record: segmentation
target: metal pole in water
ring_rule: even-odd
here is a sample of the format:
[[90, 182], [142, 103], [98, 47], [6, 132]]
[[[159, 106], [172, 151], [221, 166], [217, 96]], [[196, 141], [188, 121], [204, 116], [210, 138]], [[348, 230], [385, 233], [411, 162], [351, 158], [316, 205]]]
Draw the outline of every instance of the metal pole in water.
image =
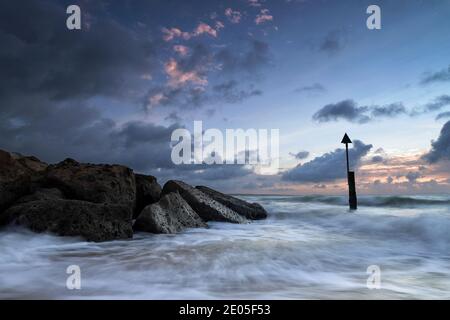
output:
[[350, 138], [348, 136], [346, 132], [345, 134], [341, 142], [341, 143], [345, 144], [346, 148], [346, 158], [347, 172], [347, 176], [349, 192], [349, 206], [350, 210], [356, 210], [357, 208], [356, 184], [355, 181], [355, 173], [352, 171], [350, 171], [349, 164], [348, 144], [352, 142]]

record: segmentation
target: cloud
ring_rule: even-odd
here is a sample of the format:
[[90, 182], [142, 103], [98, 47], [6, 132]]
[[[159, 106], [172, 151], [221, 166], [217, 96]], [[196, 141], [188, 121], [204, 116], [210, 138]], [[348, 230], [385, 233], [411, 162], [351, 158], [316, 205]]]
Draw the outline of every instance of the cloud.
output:
[[448, 68], [434, 73], [426, 73], [423, 77], [420, 82], [420, 84], [425, 85], [426, 85], [439, 82], [446, 82], [450, 81], [450, 65]]
[[370, 109], [367, 107], [358, 107], [355, 101], [348, 99], [342, 101], [335, 104], [330, 104], [326, 105], [318, 111], [313, 115], [313, 120], [320, 122], [336, 121], [340, 119], [344, 119], [352, 122], [365, 123], [371, 120], [365, 113]]
[[172, 121], [170, 122], [176, 123], [180, 123], [182, 119], [176, 112], [172, 112], [164, 118], [166, 119], [164, 120]]
[[185, 40], [189, 40], [196, 37], [206, 34], [212, 37], [216, 38], [218, 34], [217, 35], [217, 30], [212, 27], [206, 23], [200, 22], [195, 29], [191, 32], [185, 32], [180, 29], [175, 27], [169, 28], [162, 28], [163, 38], [164, 41], [169, 42], [175, 39], [179, 38]]
[[420, 172], [408, 172], [405, 177], [406, 177], [409, 182], [412, 183], [416, 183], [416, 180], [420, 178], [421, 176]]
[[293, 154], [295, 153], [290, 153], [290, 155], [294, 157], [298, 160], [302, 160], [308, 158], [310, 153], [307, 151], [300, 151], [300, 152]]
[[436, 116], [436, 120], [438, 120], [446, 118], [450, 118], [450, 110], [449, 112], [445, 112], [441, 113]]
[[385, 117], [392, 118], [407, 113], [406, 109], [402, 103], [393, 103], [388, 105], [380, 106], [375, 106], [371, 108], [371, 114], [373, 118], [381, 117]]
[[215, 60], [219, 66], [220, 71], [225, 74], [228, 73], [239, 73], [244, 72], [250, 74], [254, 74], [264, 67], [268, 65], [271, 61], [269, 46], [266, 42], [255, 40], [248, 42], [248, 49], [242, 54], [237, 54], [228, 48], [223, 49], [215, 54]]
[[443, 95], [436, 97], [433, 102], [427, 103], [424, 107], [424, 111], [422, 112], [430, 112], [437, 111], [449, 105], [450, 105], [450, 95]]
[[372, 163], [382, 163], [384, 160], [385, 159], [381, 156], [376, 155], [378, 156], [373, 156], [371, 160]]
[[115, 22], [107, 18], [95, 19], [89, 31], [69, 32], [64, 28], [66, 16], [65, 8], [53, 2], [41, 1], [28, 1], [24, 4], [2, 1], [0, 5], [0, 43], [0, 95], [3, 100], [8, 100], [7, 104], [2, 103], [3, 108], [9, 106], [16, 110], [24, 108], [29, 110], [30, 106], [11, 105], [11, 100], [18, 101], [20, 96], [42, 96], [52, 101], [60, 101], [66, 99], [85, 99], [94, 96], [108, 96], [120, 98], [130, 97], [128, 88], [137, 88], [137, 83], [143, 72], [150, 72], [155, 69], [155, 52], [159, 45], [148, 37], [143, 37]]
[[175, 45], [173, 48], [174, 51], [182, 56], [187, 56], [189, 53], [189, 48], [187, 46], [181, 45]]
[[375, 105], [373, 106], [358, 106], [356, 102], [350, 98], [337, 103], [326, 105], [313, 115], [313, 120], [320, 122], [324, 122], [337, 121], [341, 119], [362, 124], [373, 120], [377, 118], [393, 118], [403, 114], [408, 114], [405, 107], [402, 103], [396, 103], [380, 106]]
[[326, 91], [325, 87], [319, 83], [314, 83], [314, 84], [306, 86], [301, 87], [294, 90], [294, 92], [299, 93], [322, 93]]
[[263, 24], [270, 21], [273, 21], [273, 17], [270, 13], [268, 9], [261, 9], [260, 13], [256, 16], [255, 21], [256, 24], [258, 25]]
[[442, 160], [450, 160], [450, 120], [444, 124], [444, 125], [437, 140], [431, 142], [431, 149], [423, 158], [432, 164]]
[[[165, 71], [168, 78], [166, 85], [161, 85], [150, 88], [144, 100], [144, 108], [148, 110], [160, 106], [171, 106], [179, 108], [194, 108], [201, 107], [207, 104], [224, 102], [231, 103], [239, 103], [251, 97], [261, 95], [262, 91], [255, 88], [253, 84], [244, 84], [248, 79], [241, 78], [240, 82], [234, 80], [237, 75], [243, 73], [249, 77], [256, 78], [260, 71], [270, 63], [269, 47], [265, 42], [257, 41], [249, 41], [247, 50], [242, 54], [237, 54], [228, 48], [221, 48], [217, 53], [199, 42], [185, 50], [190, 53], [174, 58], [170, 58], [165, 65]], [[209, 77], [215, 78], [214, 85], [207, 87], [210, 83]]]
[[[338, 149], [315, 158], [303, 164], [300, 164], [294, 168], [285, 172], [282, 176], [282, 179], [286, 181], [297, 182], [316, 183], [329, 182], [345, 178], [346, 176], [346, 166], [345, 149]], [[362, 157], [363, 157], [369, 152], [372, 147], [372, 144], [367, 145], [357, 139], [353, 143], [353, 147], [349, 151], [349, 155], [351, 163], [355, 169], [359, 166]]]
[[219, 84], [213, 87], [213, 90], [228, 103], [238, 103], [249, 98], [254, 96], [258, 96], [262, 95], [262, 91], [257, 89], [251, 88], [248, 90], [240, 89], [236, 80], [231, 80], [226, 82]]
[[169, 77], [169, 81], [168, 83], [170, 87], [176, 88], [181, 87], [187, 84], [193, 84], [202, 87], [206, 86], [208, 83], [207, 79], [200, 74], [197, 70], [193, 70], [185, 71], [181, 70], [178, 63], [175, 59], [170, 59], [165, 65], [165, 71]]
[[231, 23], [236, 24], [240, 23], [242, 16], [241, 12], [232, 10], [231, 8], [227, 8], [226, 10], [225, 8], [225, 15]]

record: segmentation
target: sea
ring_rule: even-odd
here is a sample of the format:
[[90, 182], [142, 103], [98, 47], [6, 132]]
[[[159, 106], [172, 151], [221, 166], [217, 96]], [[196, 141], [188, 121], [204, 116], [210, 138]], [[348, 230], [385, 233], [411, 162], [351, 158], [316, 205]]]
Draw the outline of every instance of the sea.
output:
[[0, 299], [271, 299], [450, 299], [450, 196], [359, 196], [359, 210], [348, 211], [346, 197], [316, 195], [312, 196], [239, 196], [244, 200], [261, 203], [269, 213], [268, 219], [245, 224], [211, 222], [208, 229], [190, 229], [175, 235], [159, 235], [138, 233], [130, 240], [99, 243], [86, 242], [79, 238], [60, 237], [49, 234], [37, 234], [18, 227], [10, 227], [0, 231]]

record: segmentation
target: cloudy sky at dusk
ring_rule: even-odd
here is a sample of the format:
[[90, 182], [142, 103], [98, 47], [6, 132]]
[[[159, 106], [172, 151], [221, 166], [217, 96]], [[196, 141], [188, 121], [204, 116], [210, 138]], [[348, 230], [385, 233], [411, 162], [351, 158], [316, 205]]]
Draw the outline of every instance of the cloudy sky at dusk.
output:
[[[449, 193], [450, 186], [450, 2], [429, 0], [353, 1], [300, 0], [108, 1], [48, 1], [44, 0], [0, 2], [0, 148], [38, 156], [48, 162], [58, 162], [69, 156], [80, 161], [128, 164], [137, 171], [156, 175], [162, 182], [172, 177], [194, 184], [206, 184], [227, 192], [244, 193], [320, 193], [339, 194], [345, 191], [345, 158], [340, 141], [346, 131], [353, 140], [351, 159], [356, 171], [359, 193]], [[204, 128], [280, 129], [280, 173], [270, 175], [257, 175], [251, 167], [239, 165], [174, 165], [171, 160], [170, 136], [174, 129], [184, 127], [191, 129], [194, 120], [202, 120]], [[69, 31], [66, 27], [66, 7], [71, 4], [80, 5], [82, 15], [82, 30]], [[382, 30], [368, 30], [366, 8], [371, 4], [380, 5], [382, 13]]]

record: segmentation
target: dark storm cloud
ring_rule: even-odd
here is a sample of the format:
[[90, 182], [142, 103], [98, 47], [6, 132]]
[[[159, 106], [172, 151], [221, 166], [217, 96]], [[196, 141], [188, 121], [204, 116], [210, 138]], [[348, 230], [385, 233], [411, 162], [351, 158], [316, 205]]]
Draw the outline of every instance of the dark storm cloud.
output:
[[425, 74], [420, 82], [422, 85], [426, 85], [439, 82], [449, 82], [450, 80], [450, 65], [448, 68], [434, 73], [429, 73]]
[[59, 5], [55, 2], [41, 1], [28, 1], [21, 3], [10, 1], [2, 1], [0, 5], [0, 40], [2, 44], [0, 48], [0, 92], [3, 99], [11, 99], [24, 94], [36, 94], [45, 95], [51, 100], [60, 100], [90, 97], [96, 95], [118, 96], [126, 95], [129, 81], [142, 72], [152, 71], [155, 46], [147, 37], [141, 37], [113, 21], [106, 19], [97, 19], [88, 30], [70, 31], [65, 27], [65, 7]]
[[299, 93], [322, 93], [326, 91], [325, 87], [322, 84], [318, 83], [314, 83], [314, 84], [306, 86], [301, 87], [294, 90], [294, 92]]
[[[103, 160], [107, 161], [107, 149], [101, 147], [112, 145], [111, 135], [115, 127], [114, 121], [103, 119], [99, 108], [93, 106], [91, 99], [96, 98], [113, 99], [123, 101], [133, 101], [139, 87], [140, 75], [154, 70], [155, 51], [158, 45], [150, 40], [148, 35], [141, 35], [100, 14], [90, 21], [90, 26], [83, 25], [82, 30], [70, 31], [66, 28], [66, 9], [61, 3], [46, 1], [28, 1], [21, 3], [3, 0], [0, 4], [0, 136], [0, 146], [9, 150], [38, 155], [49, 161], [56, 161], [69, 155], [76, 158], [99, 159], [95, 149], [101, 149], [104, 154]], [[100, 147], [93, 147], [94, 142]]]
[[430, 163], [435, 163], [442, 160], [450, 160], [450, 121], [448, 121], [443, 127], [437, 140], [433, 141], [431, 144], [431, 150], [423, 158]]
[[[336, 149], [336, 150], [315, 158], [312, 160], [304, 164], [300, 164], [294, 168], [285, 172], [282, 177], [282, 180], [296, 182], [306, 182], [317, 183], [334, 181], [340, 179], [346, 178], [346, 174], [345, 149]], [[349, 155], [352, 160], [352, 165], [355, 169], [359, 166], [361, 158], [365, 156], [373, 146], [371, 144], [367, 145], [357, 139], [353, 143], [353, 147], [349, 151]]]
[[370, 118], [365, 114], [368, 110], [368, 107], [358, 107], [355, 101], [348, 99], [349, 100], [344, 100], [335, 104], [330, 104], [326, 105], [313, 115], [313, 119], [316, 121], [321, 122], [338, 121], [336, 120], [344, 119], [353, 122], [364, 123], [370, 121]]

